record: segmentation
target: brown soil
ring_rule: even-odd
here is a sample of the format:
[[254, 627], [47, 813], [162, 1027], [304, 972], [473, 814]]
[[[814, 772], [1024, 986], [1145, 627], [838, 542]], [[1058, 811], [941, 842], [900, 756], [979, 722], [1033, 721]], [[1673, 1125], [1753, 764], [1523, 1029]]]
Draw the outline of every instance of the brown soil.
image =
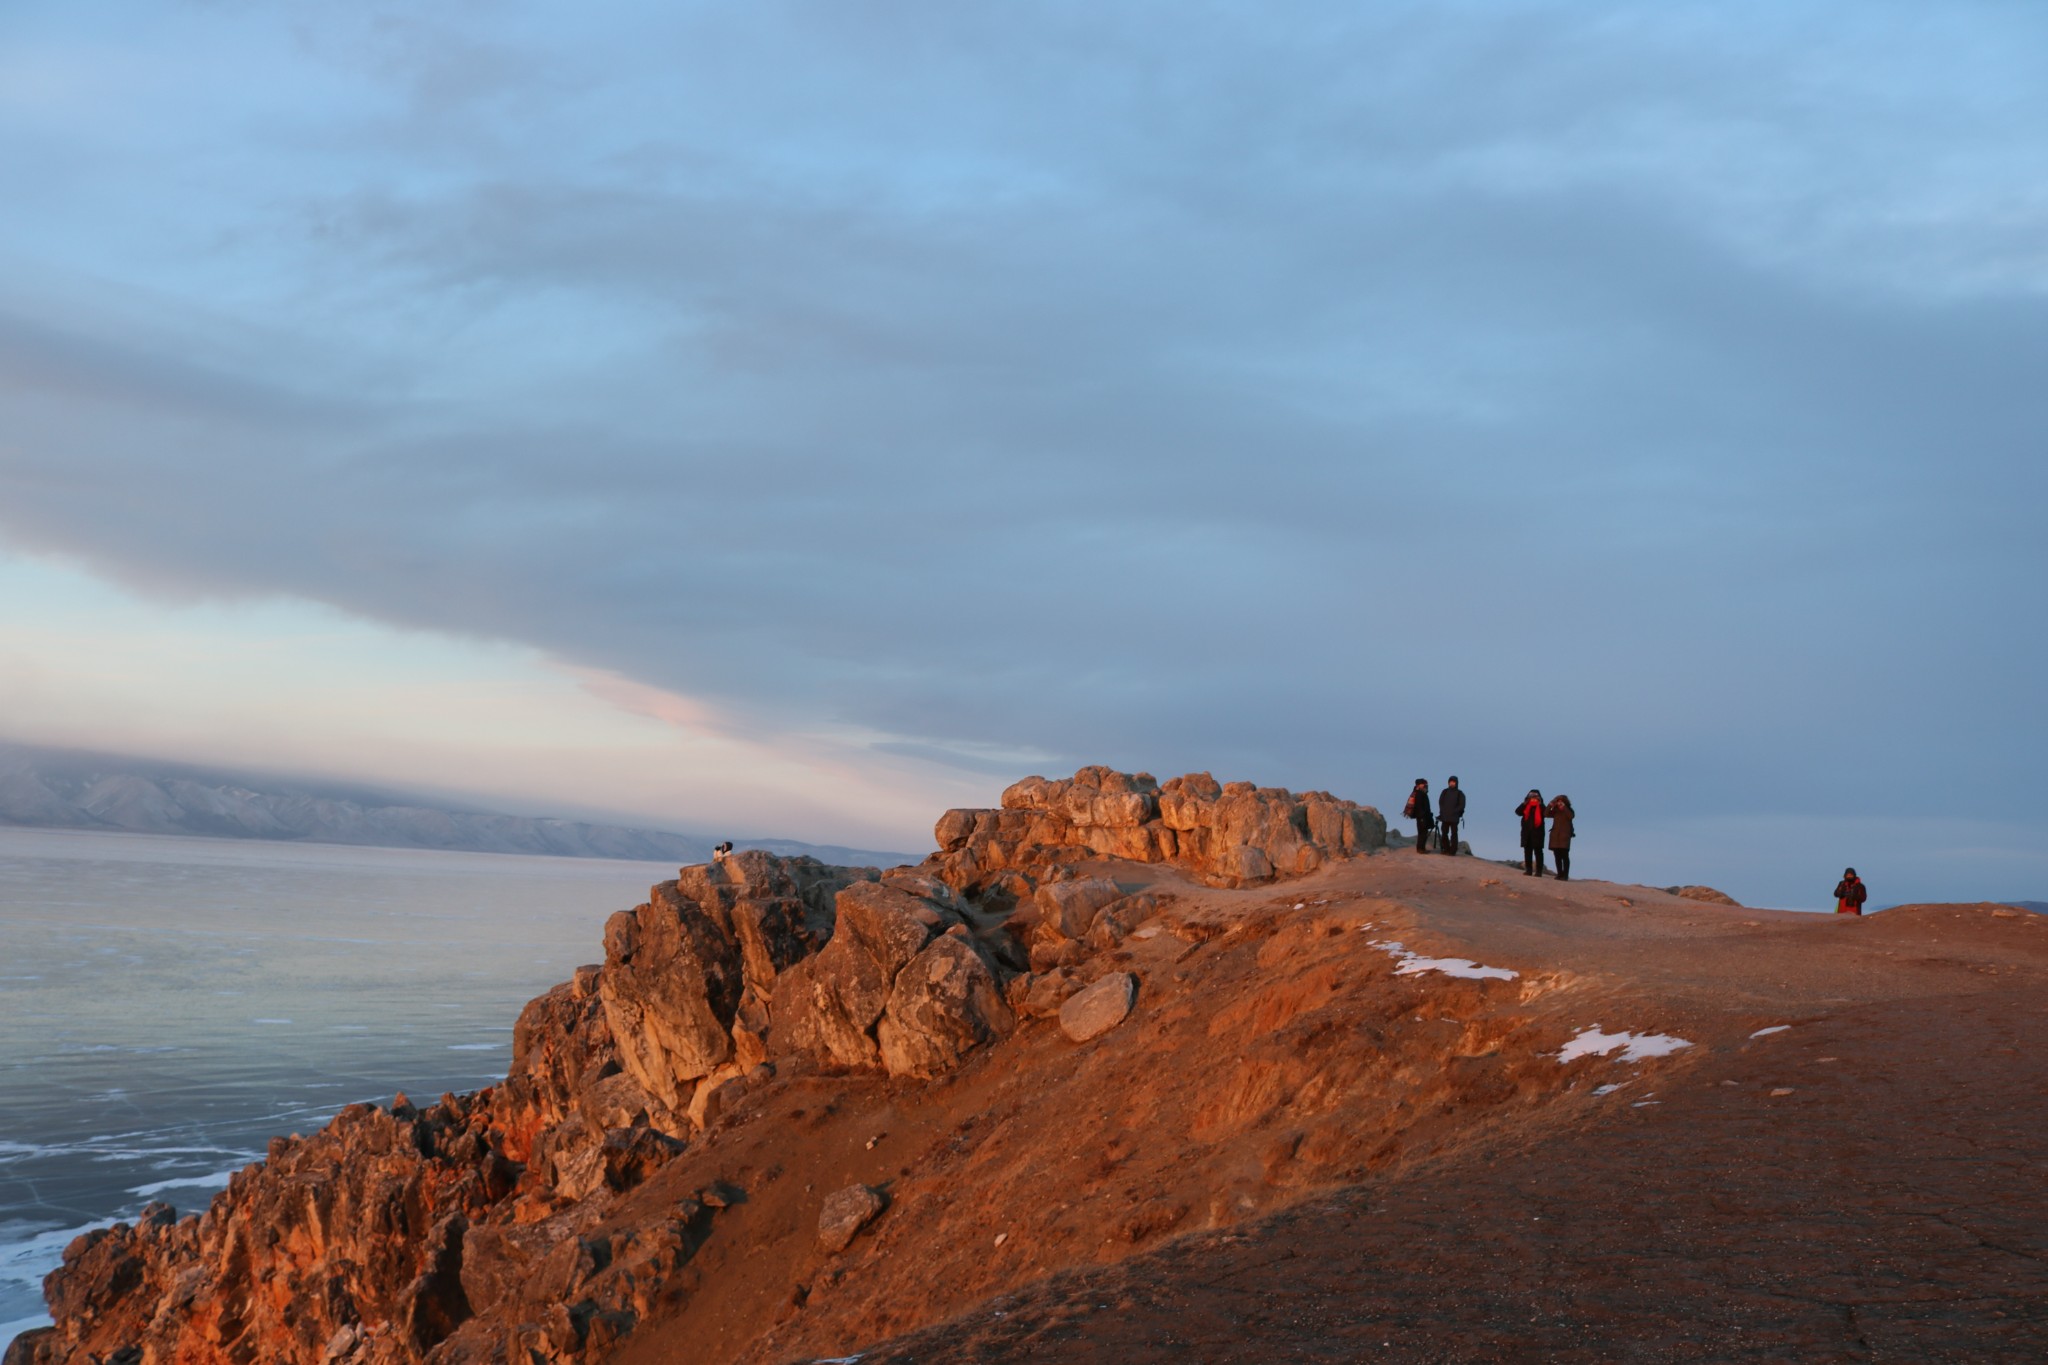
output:
[[[1138, 1009], [1118, 1028], [1079, 1048], [1041, 1019], [939, 1082], [793, 1077], [765, 1086], [612, 1215], [621, 1230], [700, 1189], [727, 1188], [733, 1205], [612, 1358], [624, 1365], [849, 1357], [880, 1361], [1598, 1360], [1967, 1360], [2048, 1359], [2048, 918], [1986, 907], [1910, 907], [1859, 920], [1711, 905], [1614, 883], [1536, 881], [1495, 863], [1395, 852], [1253, 891], [1204, 890], [1160, 869], [1104, 868], [1177, 896], [1158, 929], [1093, 964], [1140, 977]], [[891, 1206], [844, 1254], [819, 1252], [814, 1233], [823, 1197], [855, 1180], [885, 1189]], [[1564, 1041], [1594, 1026], [1687, 1038], [1693, 1047], [1642, 1062], [1555, 1058]], [[1517, 970], [1512, 982], [1397, 973], [1386, 943]]]

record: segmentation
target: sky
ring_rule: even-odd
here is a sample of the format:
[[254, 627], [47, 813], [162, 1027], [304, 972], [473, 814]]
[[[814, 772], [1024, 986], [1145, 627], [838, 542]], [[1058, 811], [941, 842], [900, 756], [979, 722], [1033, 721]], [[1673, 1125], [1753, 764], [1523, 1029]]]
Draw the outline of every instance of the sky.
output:
[[945, 806], [992, 803], [1008, 780], [1093, 763], [1323, 789], [1396, 811], [1413, 777], [1462, 776], [1480, 852], [1509, 853], [1521, 793], [1568, 791], [1581, 815], [1575, 871], [1653, 883], [1708, 882], [1754, 903], [1817, 906], [1853, 862], [1879, 902], [2048, 896], [2041, 686], [2048, 590], [2048, 9], [2025, 3], [1084, 3], [360, 3], [28, 0], [0, 11], [0, 508], [0, 737], [468, 792], [501, 808], [919, 850]]

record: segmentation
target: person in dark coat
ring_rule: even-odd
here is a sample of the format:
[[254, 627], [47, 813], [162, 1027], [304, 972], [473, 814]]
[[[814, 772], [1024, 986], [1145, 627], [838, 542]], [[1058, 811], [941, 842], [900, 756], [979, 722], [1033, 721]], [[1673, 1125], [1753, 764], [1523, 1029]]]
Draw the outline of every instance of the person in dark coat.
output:
[[1556, 868], [1556, 875], [1559, 880], [1569, 880], [1570, 847], [1574, 832], [1575, 813], [1567, 795], [1560, 794], [1551, 800], [1546, 808], [1550, 821], [1548, 842]]
[[1521, 820], [1521, 843], [1524, 865], [1524, 875], [1543, 876], [1544, 818], [1544, 803], [1539, 790], [1532, 788], [1517, 810]]
[[1836, 913], [1860, 916], [1867, 897], [1867, 888], [1858, 876], [1855, 869], [1851, 867], [1846, 869], [1842, 880], [1838, 883], [1834, 893], [1838, 903]]
[[1451, 776], [1438, 799], [1439, 848], [1441, 852], [1454, 857], [1458, 851], [1458, 830], [1464, 814], [1466, 799], [1456, 776]]
[[1404, 815], [1416, 820], [1416, 852], [1421, 853], [1427, 852], [1427, 841], [1429, 832], [1433, 824], [1432, 803], [1426, 779], [1417, 778], [1404, 809]]

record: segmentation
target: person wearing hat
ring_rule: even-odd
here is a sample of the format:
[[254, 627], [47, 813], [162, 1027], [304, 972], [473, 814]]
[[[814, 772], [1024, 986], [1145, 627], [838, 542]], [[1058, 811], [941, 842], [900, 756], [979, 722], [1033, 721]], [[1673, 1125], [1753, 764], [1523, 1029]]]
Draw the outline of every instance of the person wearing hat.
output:
[[1458, 851], [1458, 831], [1465, 809], [1465, 795], [1459, 786], [1459, 778], [1451, 776], [1438, 799], [1439, 851], [1454, 857]]
[[1550, 820], [1549, 845], [1555, 865], [1557, 880], [1569, 880], [1571, 842], [1574, 835], [1575, 812], [1567, 795], [1559, 794], [1548, 803], [1546, 812]]
[[1838, 884], [1834, 892], [1837, 902], [1836, 913], [1860, 916], [1867, 897], [1867, 888], [1858, 876], [1854, 867], [1846, 868], [1843, 878]]
[[1403, 815], [1416, 820], [1416, 852], [1421, 853], [1427, 852], [1427, 838], [1433, 823], [1431, 799], [1426, 779], [1417, 778], [1404, 808]]
[[1517, 810], [1521, 820], [1521, 843], [1524, 865], [1524, 875], [1544, 876], [1544, 802], [1539, 790], [1532, 788]]

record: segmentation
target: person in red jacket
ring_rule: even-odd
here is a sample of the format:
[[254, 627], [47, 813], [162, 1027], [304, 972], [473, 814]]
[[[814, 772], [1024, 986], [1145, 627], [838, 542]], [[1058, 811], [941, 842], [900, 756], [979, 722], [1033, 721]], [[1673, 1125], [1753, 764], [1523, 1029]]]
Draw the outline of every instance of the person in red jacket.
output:
[[1544, 876], [1544, 803], [1539, 790], [1532, 788], [1517, 810], [1521, 823], [1521, 842], [1524, 865], [1524, 875]]
[[1836, 913], [1860, 916], [1867, 897], [1867, 888], [1857, 875], [1855, 868], [1846, 868], [1843, 878], [1838, 884], [1834, 892], [1838, 903]]

